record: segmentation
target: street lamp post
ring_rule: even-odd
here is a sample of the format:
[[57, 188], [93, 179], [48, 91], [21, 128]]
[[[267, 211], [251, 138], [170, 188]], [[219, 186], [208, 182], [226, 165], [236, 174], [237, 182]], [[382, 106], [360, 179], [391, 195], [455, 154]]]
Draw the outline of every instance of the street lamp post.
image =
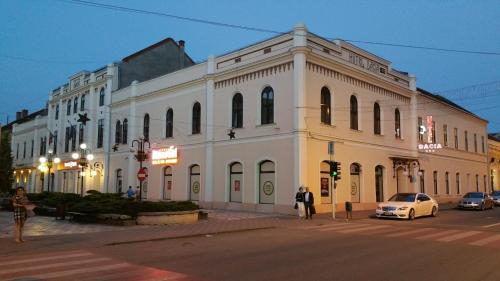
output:
[[43, 156], [39, 158], [39, 162], [42, 164], [39, 166], [39, 170], [43, 171], [48, 170], [48, 184], [47, 191], [52, 192], [51, 184], [50, 180], [51, 176], [51, 169], [53, 165], [53, 164], [57, 164], [60, 163], [60, 158], [56, 157], [54, 157], [53, 152], [52, 150], [48, 150], [47, 158]]
[[[148, 149], [150, 148], [150, 144], [148, 140], [144, 139], [144, 137], [132, 141], [132, 147], [134, 147], [134, 143], [137, 143], [137, 152], [134, 156], [139, 163], [141, 171], [143, 167], [142, 163], [147, 160], [148, 156], [147, 157], [147, 152], [145, 151], [145, 147], [146, 143], [148, 145]], [[139, 200], [142, 200], [142, 181], [139, 181]]]
[[80, 194], [83, 198], [84, 194], [83, 184], [85, 173], [85, 169], [88, 165], [90, 160], [91, 162], [94, 158], [94, 155], [90, 153], [89, 149], [87, 149], [87, 145], [85, 143], [81, 143], [80, 146], [80, 153], [76, 152], [72, 154], [72, 158], [77, 161], [78, 164], [81, 169], [80, 176]]

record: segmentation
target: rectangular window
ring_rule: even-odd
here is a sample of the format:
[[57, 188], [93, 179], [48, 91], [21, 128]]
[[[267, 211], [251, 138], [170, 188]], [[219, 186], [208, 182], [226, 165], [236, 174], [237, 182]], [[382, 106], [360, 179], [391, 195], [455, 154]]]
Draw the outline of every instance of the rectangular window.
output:
[[26, 158], [26, 142], [24, 142], [23, 149], [23, 159]]
[[425, 193], [425, 176], [424, 178], [425, 173], [424, 170], [419, 171], [421, 172], [420, 177], [420, 191], [421, 193]]
[[464, 135], [465, 147], [465, 151], [468, 151], [468, 132], [466, 131], [465, 130]]
[[71, 149], [72, 151], [76, 151], [76, 125], [72, 125], [71, 128]]
[[79, 126], [79, 144], [82, 144], [84, 141], [84, 125], [81, 123]]
[[85, 109], [85, 102], [86, 94], [84, 94], [81, 96], [80, 107], [80, 111], [84, 111]]
[[454, 137], [455, 149], [458, 149], [458, 129], [456, 128], [454, 128]]
[[447, 171], [445, 174], [445, 180], [446, 194], [450, 194], [449, 183], [449, 174]]
[[432, 142], [435, 143], [436, 143], [436, 128], [435, 130], [436, 126], [435, 121], [432, 121]]
[[54, 131], [53, 140], [53, 153], [56, 154], [57, 154], [58, 140], [58, 131], [56, 131], [58, 130]]
[[19, 143], [17, 143], [16, 148], [16, 159], [20, 158], [19, 157]]
[[104, 119], [99, 119], [98, 122], [97, 140], [97, 148], [102, 148], [103, 146], [103, 141], [104, 123]]
[[483, 175], [483, 182], [484, 188], [484, 192], [487, 192], [487, 179], [486, 175]]
[[458, 173], [456, 173], [456, 188], [457, 194], [460, 194], [460, 174]]
[[474, 150], [476, 154], [478, 152], [477, 147], [477, 134], [474, 134]]
[[444, 125], [443, 126], [443, 138], [444, 146], [448, 146], [448, 128], [446, 124]]
[[433, 178], [434, 190], [434, 194], [438, 194], [438, 173], [439, 172], [435, 171], [433, 173]]
[[476, 180], [476, 191], [479, 192], [479, 175], [476, 174], [476, 178], [475, 176]]
[[65, 146], [64, 151], [67, 152], [69, 151], [69, 147], [70, 135], [70, 127], [66, 127], [65, 130]]
[[34, 156], [34, 139], [32, 139], [31, 144], [31, 158], [35, 157]]
[[419, 142], [423, 142], [424, 130], [423, 132], [424, 128], [423, 125], [423, 121], [422, 117], [418, 117], [418, 138]]
[[485, 152], [485, 140], [484, 136], [481, 136], [482, 151], [483, 155]]

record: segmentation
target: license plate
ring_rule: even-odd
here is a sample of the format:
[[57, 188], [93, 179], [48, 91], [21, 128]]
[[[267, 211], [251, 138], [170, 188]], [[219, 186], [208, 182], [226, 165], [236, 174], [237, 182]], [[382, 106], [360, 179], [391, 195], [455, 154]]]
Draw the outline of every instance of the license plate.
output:
[[391, 215], [394, 213], [390, 212], [385, 212], [382, 214], [387, 215]]

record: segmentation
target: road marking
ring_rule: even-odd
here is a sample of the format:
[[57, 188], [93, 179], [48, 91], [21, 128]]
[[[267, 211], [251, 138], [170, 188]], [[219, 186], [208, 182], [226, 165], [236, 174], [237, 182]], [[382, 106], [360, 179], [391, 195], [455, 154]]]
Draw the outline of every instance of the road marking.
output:
[[415, 234], [428, 231], [431, 230], [435, 229], [433, 228], [420, 228], [422, 229], [417, 229], [408, 231], [400, 232], [392, 234], [386, 235], [386, 237], [398, 237], [408, 235]]
[[373, 226], [362, 227], [360, 228], [350, 229], [338, 231], [338, 232], [343, 233], [352, 233], [362, 231], [366, 231], [378, 229], [385, 228], [389, 227], [390, 226], [382, 225], [375, 225]]
[[66, 261], [58, 263], [49, 264], [33, 266], [21, 267], [20, 268], [8, 269], [0, 270], [0, 275], [5, 274], [20, 272], [36, 270], [52, 268], [56, 267], [67, 266], [84, 264], [91, 263], [95, 263], [103, 261], [107, 261], [112, 260], [109, 258], [91, 258], [93, 259], [84, 260], [80, 260], [69, 262]]
[[497, 223], [493, 224], [482, 226], [484, 228], [488, 228], [496, 226], [500, 226], [500, 223]]
[[419, 240], [425, 239], [429, 239], [441, 236], [444, 236], [449, 234], [453, 234], [461, 231], [459, 230], [445, 230], [447, 231], [442, 231], [435, 233], [430, 234], [418, 237], [414, 237], [417, 239], [421, 239]]
[[460, 239], [472, 236], [483, 232], [479, 231], [469, 231], [467, 232], [461, 233], [453, 235], [438, 239], [437, 241], [445, 242], [449, 242]]
[[0, 262], [1, 266], [12, 265], [23, 263], [28, 263], [35, 262], [52, 260], [57, 259], [63, 259], [76, 257], [80, 257], [94, 255], [91, 253], [85, 252], [87, 253], [79, 253], [56, 256], [53, 256], [36, 258], [32, 258], [21, 260], [10, 261], [4, 262], [5, 261]]
[[480, 246], [482, 246], [495, 241], [500, 240], [500, 234], [498, 234], [485, 238], [481, 239], [471, 243], [469, 243], [469, 245]]
[[356, 228], [365, 227], [368, 225], [362, 224], [348, 224], [346, 225], [332, 226], [324, 228], [318, 229], [318, 231], [333, 231], [345, 229], [351, 229]]
[[340, 223], [332, 223], [321, 225], [310, 226], [300, 227], [300, 229], [310, 230], [311, 229], [317, 229], [331, 227], [339, 226], [352, 225], [352, 223], [342, 223], [338, 222]]
[[77, 274], [93, 272], [94, 273], [101, 271], [108, 270], [113, 270], [130, 266], [132, 266], [128, 263], [116, 263], [118, 264], [113, 264], [101, 266], [97, 266], [86, 268], [69, 270], [49, 273], [40, 274], [25, 276], [17, 277], [18, 279], [22, 279], [22, 277], [29, 278], [47, 279], [56, 278], [74, 275]]

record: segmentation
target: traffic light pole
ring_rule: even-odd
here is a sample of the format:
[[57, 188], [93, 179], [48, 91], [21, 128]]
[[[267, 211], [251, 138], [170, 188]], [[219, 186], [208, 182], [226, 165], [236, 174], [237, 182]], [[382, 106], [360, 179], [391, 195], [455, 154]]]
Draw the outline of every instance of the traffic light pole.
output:
[[[331, 172], [330, 173], [330, 181], [331, 189], [330, 187], [331, 192], [332, 216], [333, 219], [336, 219], [336, 215], [335, 214], [336, 210], [334, 194], [335, 190], [334, 186], [335, 188], [334, 178]], [[330, 166], [332, 162], [333, 164], [332, 156], [334, 155], [330, 154]]]

